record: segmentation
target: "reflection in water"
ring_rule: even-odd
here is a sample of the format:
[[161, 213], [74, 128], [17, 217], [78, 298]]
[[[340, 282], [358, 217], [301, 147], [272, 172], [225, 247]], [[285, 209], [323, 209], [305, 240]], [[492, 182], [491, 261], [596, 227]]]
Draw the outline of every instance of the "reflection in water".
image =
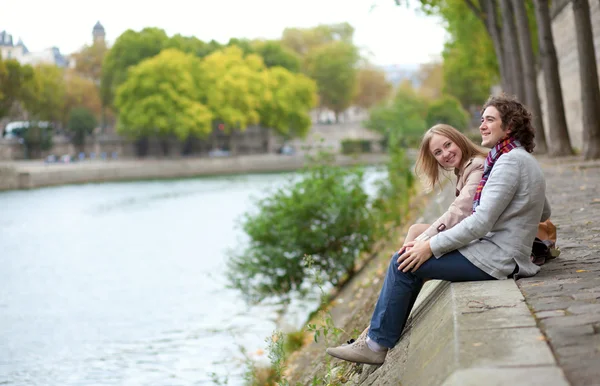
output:
[[[227, 248], [235, 247], [245, 237], [235, 225], [241, 214], [251, 209], [252, 199], [286, 182], [292, 175], [280, 174], [164, 181], [86, 185], [0, 193], [0, 373], [0, 385], [210, 385], [214, 376], [222, 380], [227, 376], [230, 385], [241, 384], [245, 358], [241, 353], [241, 347], [252, 355], [265, 347], [264, 339], [277, 328], [278, 309], [274, 306], [247, 306], [235, 291], [226, 289], [225, 270]], [[298, 303], [284, 323], [298, 329], [315, 303]]]

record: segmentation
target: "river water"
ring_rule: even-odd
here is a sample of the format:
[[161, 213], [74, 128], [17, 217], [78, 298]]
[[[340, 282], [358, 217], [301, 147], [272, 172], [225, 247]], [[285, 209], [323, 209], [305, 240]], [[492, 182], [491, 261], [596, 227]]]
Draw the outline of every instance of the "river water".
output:
[[[242, 386], [246, 356], [266, 363], [265, 340], [276, 328], [299, 329], [316, 305], [315, 301], [298, 302], [282, 320], [276, 306], [247, 306], [235, 290], [226, 289], [225, 269], [227, 250], [242, 244], [246, 237], [236, 224], [242, 214], [253, 208], [254, 199], [293, 178], [294, 174], [267, 174], [180, 180], [80, 185], [0, 193], [0, 385], [211, 385], [217, 383]], [[367, 186], [372, 193], [372, 182], [383, 175], [374, 169], [368, 169]]]

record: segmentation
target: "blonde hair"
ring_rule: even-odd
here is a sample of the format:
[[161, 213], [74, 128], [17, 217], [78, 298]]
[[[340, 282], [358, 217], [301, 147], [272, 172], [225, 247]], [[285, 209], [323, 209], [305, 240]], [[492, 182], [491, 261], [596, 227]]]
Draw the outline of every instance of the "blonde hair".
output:
[[431, 152], [429, 146], [433, 135], [437, 134], [448, 138], [458, 146], [462, 153], [462, 157], [459, 169], [470, 159], [474, 157], [487, 157], [487, 151], [475, 144], [467, 137], [452, 126], [445, 124], [437, 124], [430, 128], [424, 135], [419, 149], [419, 153], [416, 161], [415, 168], [416, 173], [424, 180], [425, 184], [430, 190], [440, 183], [440, 170], [443, 169]]

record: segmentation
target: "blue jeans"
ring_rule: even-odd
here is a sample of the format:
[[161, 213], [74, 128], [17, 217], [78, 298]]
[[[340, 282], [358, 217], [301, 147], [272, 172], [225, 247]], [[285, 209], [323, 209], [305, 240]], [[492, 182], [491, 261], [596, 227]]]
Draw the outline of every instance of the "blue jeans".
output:
[[458, 251], [452, 251], [438, 258], [432, 257], [420, 266], [417, 271], [404, 273], [398, 270], [398, 253], [394, 254], [391, 259], [383, 286], [372, 317], [368, 336], [380, 345], [390, 348], [394, 347], [400, 337], [411, 310], [422, 287], [424, 279], [436, 279], [454, 282], [492, 280], [497, 280], [475, 266]]

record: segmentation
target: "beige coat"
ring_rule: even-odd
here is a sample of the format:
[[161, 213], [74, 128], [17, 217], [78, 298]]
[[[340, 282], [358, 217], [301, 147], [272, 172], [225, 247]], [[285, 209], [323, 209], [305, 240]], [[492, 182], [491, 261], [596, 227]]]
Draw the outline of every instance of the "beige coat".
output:
[[456, 173], [457, 177], [456, 192], [456, 197], [445, 213], [439, 218], [422, 234], [416, 240], [427, 240], [440, 232], [451, 228], [467, 217], [472, 214], [473, 201], [475, 193], [483, 174], [485, 158], [479, 157], [475, 157], [467, 161], [460, 171]]

